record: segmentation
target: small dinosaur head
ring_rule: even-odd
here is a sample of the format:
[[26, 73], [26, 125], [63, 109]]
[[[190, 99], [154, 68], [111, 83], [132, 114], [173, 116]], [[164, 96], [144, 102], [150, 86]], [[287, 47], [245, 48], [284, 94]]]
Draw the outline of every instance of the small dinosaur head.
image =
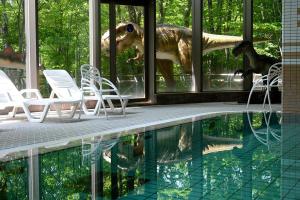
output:
[[246, 51], [249, 47], [251, 48], [253, 47], [253, 43], [249, 41], [243, 41], [241, 42], [233, 48], [232, 52], [235, 57], [239, 56], [242, 53]]
[[[135, 46], [136, 42], [140, 42], [138, 41], [141, 40], [143, 32], [141, 28], [136, 24], [131, 22], [127, 23], [121, 23], [116, 26], [116, 48], [117, 52], [121, 52], [131, 47]], [[101, 50], [104, 54], [105, 55], [109, 55], [110, 49], [110, 34], [109, 30], [102, 35], [101, 42]]]

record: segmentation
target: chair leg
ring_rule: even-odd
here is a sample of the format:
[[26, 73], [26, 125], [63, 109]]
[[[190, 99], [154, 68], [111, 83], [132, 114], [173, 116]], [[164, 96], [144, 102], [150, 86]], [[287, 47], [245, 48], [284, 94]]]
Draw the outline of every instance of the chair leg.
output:
[[62, 104], [54, 104], [55, 109], [60, 119], [62, 116], [62, 111], [61, 110]]
[[[102, 102], [100, 102], [103, 107], [106, 119], [108, 119], [108, 117], [106, 109], [104, 100], [99, 100]], [[98, 117], [100, 114], [100, 108], [102, 107], [99, 107], [98, 113]]]
[[79, 103], [77, 103], [71, 107], [71, 112], [69, 116], [69, 118], [73, 118], [75, 114], [78, 107]]
[[15, 118], [17, 111], [17, 107], [14, 106], [12, 110], [9, 114], [10, 117]]
[[120, 101], [121, 103], [123, 114], [125, 116], [126, 116], [126, 112], [125, 111], [128, 101], [128, 99], [124, 99], [123, 101]]
[[79, 111], [78, 119], [81, 119], [81, 114], [83, 107], [82, 109], [83, 105], [82, 106], [83, 102], [84, 101], [81, 101], [79, 107], [80, 108]]
[[248, 100], [247, 103], [247, 107], [246, 107], [248, 110], [250, 102], [252, 94], [254, 90], [254, 86], [253, 86], [249, 94]]
[[50, 104], [48, 104], [44, 105], [44, 108], [39, 118], [37, 118], [33, 116], [32, 115], [29, 109], [29, 107], [30, 105], [23, 104], [23, 106], [22, 107], [28, 120], [31, 122], [36, 122], [40, 123], [44, 121], [47, 115], [50, 108]]
[[112, 112], [113, 110], [114, 112], [114, 106], [111, 100], [112, 99], [107, 99], [107, 101]]

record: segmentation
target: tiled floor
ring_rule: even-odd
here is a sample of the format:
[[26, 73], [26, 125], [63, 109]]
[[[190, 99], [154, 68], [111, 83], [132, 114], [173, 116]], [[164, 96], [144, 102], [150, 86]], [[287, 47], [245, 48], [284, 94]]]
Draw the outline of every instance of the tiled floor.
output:
[[[42, 145], [50, 145], [56, 143], [102, 134], [104, 135], [123, 132], [124, 133], [134, 130], [137, 131], [141, 131], [172, 125], [179, 121], [188, 122], [202, 117], [209, 114], [213, 115], [217, 113], [236, 112], [245, 111], [246, 106], [244, 104], [230, 103], [201, 103], [197, 104], [186, 104], [162, 106], [128, 107], [126, 116], [118, 115], [114, 114], [109, 116], [107, 121], [102, 114], [100, 117], [88, 116], [83, 115], [81, 119], [64, 119], [62, 120], [50, 115], [50, 117], [46, 119], [44, 123], [31, 123], [27, 121], [23, 114], [19, 114], [16, 119], [5, 119], [6, 116], [1, 116], [0, 125], [0, 154], [9, 151], [15, 151], [15, 148], [23, 148]], [[252, 105], [250, 109], [252, 110], [261, 111], [261, 105]], [[277, 110], [281, 109], [278, 104], [273, 107]]]

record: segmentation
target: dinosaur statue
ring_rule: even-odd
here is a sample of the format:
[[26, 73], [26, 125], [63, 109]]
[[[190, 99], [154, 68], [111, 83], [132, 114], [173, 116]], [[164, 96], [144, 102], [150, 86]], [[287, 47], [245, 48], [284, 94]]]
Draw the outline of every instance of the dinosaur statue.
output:
[[243, 41], [236, 46], [235, 46], [233, 50], [232, 51], [233, 55], [236, 57], [243, 53], [247, 56], [250, 62], [250, 68], [245, 71], [243, 69], [239, 69], [235, 71], [234, 75], [239, 74], [237, 73], [242, 73], [242, 77], [245, 78], [250, 74], [255, 73], [262, 73], [260, 74], [265, 75], [267, 74], [269, 69], [272, 65], [276, 63], [281, 62], [281, 60], [276, 58], [264, 55], [259, 55], [255, 50], [253, 46], [253, 43], [249, 41]]
[[[184, 73], [191, 74], [192, 72], [192, 30], [188, 28], [168, 25], [160, 25], [156, 27], [156, 64], [157, 68], [161, 73], [165, 80], [168, 88], [174, 88], [175, 82], [173, 75], [173, 63], [178, 64], [182, 66]], [[143, 29], [136, 24], [131, 22], [126, 23], [121, 23], [116, 26], [116, 48], [117, 52], [121, 52], [129, 48], [136, 48], [137, 52], [136, 57], [128, 59], [128, 61], [140, 60], [143, 58], [144, 50], [144, 34]], [[229, 48], [242, 41], [242, 37], [237, 36], [217, 35], [215, 34], [203, 33], [202, 43], [203, 47], [203, 53], [207, 53], [215, 50]], [[109, 31], [106, 31], [101, 38], [101, 49], [104, 55], [109, 55]]]
[[13, 48], [9, 45], [5, 45], [4, 51], [0, 52], [0, 67], [13, 68], [21, 69], [25, 69], [25, 54], [19, 53], [14, 52]]

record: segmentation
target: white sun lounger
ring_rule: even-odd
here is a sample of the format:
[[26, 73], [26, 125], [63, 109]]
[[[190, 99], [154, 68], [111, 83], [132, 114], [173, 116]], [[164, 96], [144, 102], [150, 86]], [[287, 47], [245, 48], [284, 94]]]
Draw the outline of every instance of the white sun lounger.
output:
[[[74, 99], [80, 99], [82, 103], [81, 108], [87, 116], [88, 115], [95, 114], [96, 111], [90, 112], [87, 108], [85, 102], [85, 101], [90, 100], [94, 100], [99, 102], [97, 104], [98, 108], [100, 106], [101, 108], [101, 105], [99, 105], [102, 101], [97, 101], [101, 98], [101, 97], [98, 93], [93, 87], [87, 88], [84, 90], [79, 89], [78, 87], [72, 78], [67, 71], [63, 70], [44, 70], [43, 73], [52, 89], [52, 91], [50, 97], [51, 98], [57, 97], [56, 99], [62, 100], [67, 99], [73, 100]], [[85, 95], [86, 92], [87, 94], [87, 90], [89, 91], [89, 95]]]
[[[12, 117], [15, 117], [18, 108], [22, 108], [24, 111], [27, 118], [30, 122], [43, 122], [46, 117], [51, 105], [60, 105], [64, 103], [70, 103], [78, 105], [82, 104], [81, 103], [81, 99], [66, 99], [62, 100], [52, 99], [43, 99], [38, 89], [27, 89], [19, 91], [12, 82], [6, 74], [0, 69], [0, 109], [4, 109], [9, 107], [13, 107]], [[38, 116], [31, 114], [29, 107], [31, 106], [35, 106], [39, 105], [44, 107], [42, 112]], [[33, 93], [35, 96], [35, 98], [27, 99], [23, 96], [25, 94], [31, 96]], [[72, 109], [70, 117], [74, 116], [76, 108]]]

